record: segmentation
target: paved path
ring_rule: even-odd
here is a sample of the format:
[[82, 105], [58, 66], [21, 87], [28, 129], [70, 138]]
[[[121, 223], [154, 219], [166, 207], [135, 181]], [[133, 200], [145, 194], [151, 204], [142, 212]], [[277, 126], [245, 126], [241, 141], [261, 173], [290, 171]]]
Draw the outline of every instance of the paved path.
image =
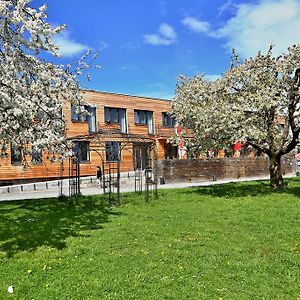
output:
[[[19, 200], [29, 199], [46, 198], [59, 197], [59, 189], [33, 191], [14, 193], [0, 194], [0, 201]], [[185, 182], [183, 183], [169, 183], [162, 185], [158, 185], [158, 189], [163, 189], [180, 188], [200, 186], [207, 186], [232, 182], [237, 182], [259, 180], [264, 180], [270, 177], [265, 176], [263, 177], [252, 177], [236, 179], [225, 179], [214, 181], [205, 181], [189, 183]], [[103, 193], [102, 189], [95, 187], [82, 187], [80, 192], [84, 195], [94, 195]], [[134, 186], [129, 186], [127, 187], [121, 187], [121, 192], [134, 192]], [[68, 189], [63, 189], [63, 193], [68, 196], [69, 191]], [[294, 175], [290, 175], [286, 177], [294, 177]]]

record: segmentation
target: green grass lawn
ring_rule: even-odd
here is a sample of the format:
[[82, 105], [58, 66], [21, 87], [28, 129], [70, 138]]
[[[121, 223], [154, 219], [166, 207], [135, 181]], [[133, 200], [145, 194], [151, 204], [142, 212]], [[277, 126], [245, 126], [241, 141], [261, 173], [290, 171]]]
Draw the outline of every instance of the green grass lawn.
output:
[[[288, 188], [283, 192], [275, 192], [270, 189], [267, 182], [248, 182], [207, 187], [159, 191], [159, 199], [145, 203], [143, 195], [123, 194], [121, 207], [111, 207], [103, 196], [81, 197], [76, 205], [68, 201], [48, 200], [38, 200], [0, 203], [0, 299], [123, 299], [300, 299], [300, 180], [290, 180]], [[15, 292], [11, 295], [6, 290], [12, 284]]]

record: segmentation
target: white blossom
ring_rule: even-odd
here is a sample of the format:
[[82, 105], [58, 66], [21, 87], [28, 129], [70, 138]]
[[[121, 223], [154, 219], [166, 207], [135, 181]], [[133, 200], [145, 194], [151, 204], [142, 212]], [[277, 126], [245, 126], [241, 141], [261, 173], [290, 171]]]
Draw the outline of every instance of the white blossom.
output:
[[58, 56], [58, 47], [52, 42], [52, 37], [64, 29], [65, 25], [53, 27], [46, 21], [46, 4], [37, 9], [29, 7], [30, 0], [0, 0], [0, 125], [0, 143], [11, 143], [24, 148], [28, 145], [35, 143], [50, 149], [62, 143], [65, 135], [65, 124], [62, 113], [63, 101], [70, 101], [74, 107], [82, 107], [82, 97], [77, 79], [75, 74], [90, 66], [84, 62], [85, 56], [80, 60], [78, 65], [72, 73], [71, 66], [58, 66], [44, 60], [41, 55], [45, 52]]
[[238, 57], [234, 50], [231, 68], [219, 79], [213, 82], [205, 80], [203, 75], [192, 78], [180, 77], [178, 82], [175, 101], [173, 107], [175, 116], [179, 123], [194, 130], [196, 139], [196, 146], [205, 149], [212, 147], [220, 148], [238, 141], [247, 143], [256, 149], [267, 154], [271, 162], [271, 170], [274, 163], [280, 177], [280, 160], [281, 156], [288, 153], [296, 147], [300, 130], [299, 98], [300, 88], [300, 45], [294, 45], [288, 49], [287, 53], [278, 57], [272, 57], [272, 45], [266, 54], [259, 53], [253, 58], [246, 59], [244, 62], [240, 62]]

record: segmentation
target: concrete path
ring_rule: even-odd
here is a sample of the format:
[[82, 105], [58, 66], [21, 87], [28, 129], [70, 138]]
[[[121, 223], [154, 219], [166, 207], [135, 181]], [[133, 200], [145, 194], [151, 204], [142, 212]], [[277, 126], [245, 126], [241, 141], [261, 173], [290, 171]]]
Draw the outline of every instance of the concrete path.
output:
[[[45, 190], [28, 191], [18, 192], [12, 192], [4, 194], [0, 194], [0, 201], [21, 200], [27, 199], [48, 198], [59, 197], [59, 187], [55, 188], [57, 189]], [[208, 186], [212, 185], [228, 183], [233, 182], [238, 182], [258, 180], [262, 180], [269, 179], [268, 175], [263, 177], [252, 177], [236, 179], [225, 179], [214, 181], [205, 181], [189, 183], [185, 182], [181, 183], [169, 183], [162, 185], [158, 185], [158, 189], [164, 189], [181, 188], [201, 186]], [[102, 189], [97, 187], [90, 187], [86, 186], [81, 188], [81, 193], [84, 195], [94, 195], [103, 193]], [[121, 192], [134, 192], [134, 186], [128, 186], [126, 187], [121, 187]], [[65, 188], [63, 190], [63, 194], [68, 195], [69, 190]], [[293, 177], [296, 175], [289, 175], [284, 178]]]

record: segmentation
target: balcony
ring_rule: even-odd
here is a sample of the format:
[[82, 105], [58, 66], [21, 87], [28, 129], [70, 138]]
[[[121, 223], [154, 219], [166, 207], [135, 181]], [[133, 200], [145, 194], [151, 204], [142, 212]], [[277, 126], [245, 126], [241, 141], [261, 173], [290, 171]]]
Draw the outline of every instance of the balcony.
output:
[[165, 127], [161, 125], [156, 125], [155, 128], [155, 136], [159, 138], [168, 138], [172, 137], [175, 133], [175, 128], [173, 127]]

